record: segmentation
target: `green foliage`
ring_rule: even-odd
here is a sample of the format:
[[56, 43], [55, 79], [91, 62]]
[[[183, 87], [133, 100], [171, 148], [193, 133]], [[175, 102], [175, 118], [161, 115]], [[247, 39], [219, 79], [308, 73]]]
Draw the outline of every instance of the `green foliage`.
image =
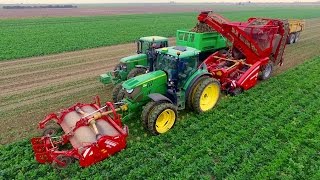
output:
[[319, 76], [320, 66], [318, 57], [280, 75], [260, 84], [256, 87], [236, 97], [224, 97], [213, 111], [199, 115], [192, 113], [180, 113], [180, 120], [169, 133], [159, 136], [152, 136], [144, 134], [138, 119], [127, 122], [131, 132], [127, 149], [104, 161], [85, 169], [79, 167], [77, 163], [73, 164], [67, 169], [60, 171], [54, 170], [48, 165], [38, 164], [34, 159], [30, 144], [27, 140], [0, 147], [0, 176], [6, 179], [60, 179], [71, 178], [84, 179], [90, 177], [97, 179], [142, 179], [146, 178], [157, 179], [165, 179], [169, 177], [183, 179], [210, 179], [214, 178], [219, 179], [225, 178], [232, 179], [315, 179], [319, 179], [320, 155], [320, 120], [320, 83]]
[[[0, 50], [0, 60], [21, 58], [26, 57], [37, 56], [68, 51], [72, 51], [89, 48], [112, 45], [121, 43], [132, 42], [138, 38], [143, 36], [158, 35], [169, 37], [174, 36], [177, 29], [187, 29], [192, 27], [196, 24], [197, 13], [179, 13], [175, 14], [155, 14], [133, 15], [110, 16], [90, 17], [39, 18], [29, 19], [16, 19], [0, 20], [0, 33], [1, 37]], [[249, 17], [254, 16], [281, 18], [312, 18], [320, 16], [320, 7], [288, 7], [283, 8], [269, 7], [252, 7], [252, 10], [244, 9], [242, 11], [240, 6], [237, 10], [221, 12], [225, 16], [233, 20], [244, 20]]]

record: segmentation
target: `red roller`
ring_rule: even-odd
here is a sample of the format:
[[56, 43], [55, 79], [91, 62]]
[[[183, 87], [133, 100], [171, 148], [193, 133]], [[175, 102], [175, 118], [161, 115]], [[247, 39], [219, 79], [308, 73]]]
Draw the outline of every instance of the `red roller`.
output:
[[[32, 144], [36, 159], [40, 163], [53, 163], [54, 166], [59, 168], [67, 166], [74, 159], [78, 159], [81, 167], [86, 167], [98, 162], [120, 151], [126, 147], [126, 138], [128, 134], [127, 126], [123, 126], [121, 122], [120, 117], [116, 112], [122, 110], [127, 107], [122, 107], [115, 109], [112, 104], [108, 102], [105, 107], [99, 108], [100, 103], [97, 97], [97, 102], [90, 104], [84, 104], [78, 103], [67, 109], [61, 111], [58, 115], [53, 113], [48, 115], [44, 120], [39, 123], [39, 128], [45, 129], [44, 136], [31, 139]], [[61, 128], [64, 133], [60, 136], [54, 137], [56, 130], [49, 128], [45, 128], [48, 121], [55, 121]], [[72, 149], [63, 150], [62, 147], [69, 143], [72, 145]]]

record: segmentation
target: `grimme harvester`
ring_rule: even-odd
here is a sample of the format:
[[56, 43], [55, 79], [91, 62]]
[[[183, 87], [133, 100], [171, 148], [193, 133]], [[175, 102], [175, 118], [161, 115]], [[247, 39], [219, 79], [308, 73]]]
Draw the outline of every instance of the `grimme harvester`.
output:
[[153, 134], [165, 133], [172, 128], [177, 118], [177, 110], [185, 109], [186, 106], [199, 113], [211, 110], [218, 101], [220, 94], [220, 90], [222, 90], [235, 95], [245, 90], [252, 88], [257, 82], [258, 77], [261, 79], [266, 79], [270, 77], [274, 64], [281, 64], [283, 55], [289, 31], [289, 25], [286, 20], [251, 18], [246, 22], [231, 22], [224, 18], [211, 12], [202, 12], [198, 17], [199, 21], [214, 29], [232, 43], [229, 55], [218, 52], [215, 52], [203, 61], [199, 56], [201, 51], [193, 48], [180, 46], [157, 49], [157, 57], [155, 65], [156, 71], [138, 76], [125, 81], [122, 85], [126, 95], [120, 103], [128, 105], [129, 113], [123, 118], [127, 118], [139, 111], [142, 111], [141, 119], [144, 126]]
[[[125, 98], [116, 103], [120, 107], [115, 109], [111, 103], [107, 103], [104, 107], [100, 108], [100, 102], [97, 97], [96, 103], [88, 104], [77, 104], [61, 112], [59, 116], [55, 114], [48, 115], [39, 125], [41, 129], [52, 119], [63, 128], [64, 134], [56, 139], [52, 135], [52, 129], [46, 130], [44, 137], [32, 139], [33, 148], [39, 163], [52, 162], [59, 167], [65, 166], [74, 158], [79, 159], [81, 166], [88, 166], [101, 160], [125, 148], [128, 131], [127, 127], [122, 125], [117, 111], [123, 111], [123, 121], [141, 112], [142, 125], [154, 135], [164, 133], [173, 127], [178, 116], [177, 111], [188, 107], [199, 113], [211, 110], [219, 100], [221, 90], [235, 95], [254, 86], [258, 78], [262, 80], [270, 77], [274, 65], [282, 63], [282, 58], [289, 33], [289, 23], [285, 20], [258, 18], [251, 18], [246, 22], [232, 22], [212, 12], [201, 12], [198, 17], [199, 22], [207, 25], [225, 37], [232, 45], [228, 53], [217, 52], [207, 55], [197, 48], [182, 46], [178, 46], [154, 49], [156, 56], [152, 65], [153, 71], [128, 79], [122, 83], [122, 90], [125, 94]], [[61, 150], [60, 147], [70, 142], [73, 148], [69, 150]], [[191, 44], [195, 45], [194, 39], [197, 34], [190, 35]], [[198, 48], [210, 48], [210, 45], [198, 44]], [[182, 40], [186, 36], [180, 36]]]
[[231, 22], [217, 14], [210, 12], [202, 12], [198, 17], [199, 21], [208, 25], [220, 33], [233, 44], [231, 56], [223, 55], [216, 53], [213, 54], [206, 59], [201, 66], [203, 69], [205, 66], [215, 79], [219, 80], [222, 89], [232, 94], [237, 94], [244, 90], [247, 90], [253, 87], [257, 83], [257, 79], [263, 80], [268, 79], [271, 75], [274, 65], [282, 64], [284, 51], [289, 33], [289, 24], [287, 20], [270, 19], [262, 18], [251, 18], [246, 22]]
[[[128, 130], [127, 126], [123, 126], [121, 122], [120, 116], [116, 111], [125, 110], [125, 106], [115, 109], [112, 103], [108, 102], [104, 107], [100, 107], [100, 102], [99, 98], [96, 98], [96, 103], [84, 104], [78, 103], [67, 109], [61, 111], [58, 115], [53, 113], [46, 116], [44, 120], [39, 123], [39, 128], [44, 130], [44, 136], [31, 139], [32, 146], [35, 154], [36, 160], [40, 163], [52, 163], [53, 166], [57, 168], [63, 168], [70, 164], [74, 159], [78, 159], [81, 167], [86, 167], [98, 162], [120, 151], [126, 147], [126, 138], [128, 134]], [[63, 130], [63, 135], [59, 136], [56, 136], [57, 129], [47, 126], [51, 120]], [[67, 148], [66, 146], [71, 144], [72, 148]]]

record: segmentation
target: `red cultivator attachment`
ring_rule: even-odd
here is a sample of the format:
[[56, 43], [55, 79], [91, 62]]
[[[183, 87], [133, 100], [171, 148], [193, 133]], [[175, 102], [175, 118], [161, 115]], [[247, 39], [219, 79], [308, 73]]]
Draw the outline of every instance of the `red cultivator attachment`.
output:
[[[44, 120], [39, 123], [39, 128], [44, 129], [44, 136], [30, 139], [32, 144], [36, 159], [40, 163], [52, 163], [55, 167], [60, 168], [66, 167], [69, 164], [75, 159], [79, 159], [80, 166], [86, 167], [103, 160], [126, 147], [126, 138], [128, 134], [128, 130], [127, 126], [122, 126], [120, 116], [116, 111], [125, 110], [126, 107], [122, 107], [115, 109], [111, 103], [107, 102], [105, 106], [100, 108], [99, 98], [98, 97], [96, 103], [88, 104], [76, 104], [71, 107], [60, 112], [59, 115], [53, 114], [49, 114]], [[58, 130], [53, 128], [45, 128], [48, 122], [53, 121], [63, 130], [63, 134], [60, 136], [54, 136]], [[72, 148], [67, 148], [68, 144], [72, 146]]]

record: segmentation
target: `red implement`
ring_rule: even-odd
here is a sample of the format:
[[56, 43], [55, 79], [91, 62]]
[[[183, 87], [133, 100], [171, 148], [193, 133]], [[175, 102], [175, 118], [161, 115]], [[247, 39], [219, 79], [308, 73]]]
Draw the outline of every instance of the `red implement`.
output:
[[[34, 151], [36, 160], [40, 163], [53, 163], [54, 167], [62, 168], [66, 166], [75, 159], [79, 160], [79, 166], [86, 167], [103, 160], [112, 155], [120, 151], [126, 147], [126, 138], [128, 134], [128, 130], [127, 126], [123, 126], [121, 122], [120, 115], [116, 113], [122, 108], [115, 109], [112, 103], [107, 102], [104, 107], [100, 108], [100, 103], [97, 97], [98, 102], [90, 104], [84, 104], [78, 103], [67, 109], [63, 110], [58, 115], [51, 113], [44, 120], [39, 123], [39, 128], [44, 129], [48, 122], [53, 121], [61, 127], [62, 131], [62, 135], [58, 136], [54, 136], [57, 130], [56, 129], [48, 128], [44, 131], [44, 136], [31, 139], [32, 146]], [[65, 148], [69, 142], [73, 148]]]
[[287, 20], [260, 18], [249, 18], [247, 22], [232, 22], [215, 13], [209, 11], [200, 13], [198, 17], [199, 21], [206, 24], [221, 34], [232, 43], [231, 52], [229, 56], [216, 53], [213, 54], [206, 59], [200, 67], [207, 67], [209, 71], [214, 77], [220, 81], [222, 89], [232, 93], [240, 92], [252, 88], [257, 82], [257, 78], [266, 79], [270, 77], [274, 65], [279, 64], [281, 65], [283, 60], [282, 58], [289, 32], [289, 24]]

